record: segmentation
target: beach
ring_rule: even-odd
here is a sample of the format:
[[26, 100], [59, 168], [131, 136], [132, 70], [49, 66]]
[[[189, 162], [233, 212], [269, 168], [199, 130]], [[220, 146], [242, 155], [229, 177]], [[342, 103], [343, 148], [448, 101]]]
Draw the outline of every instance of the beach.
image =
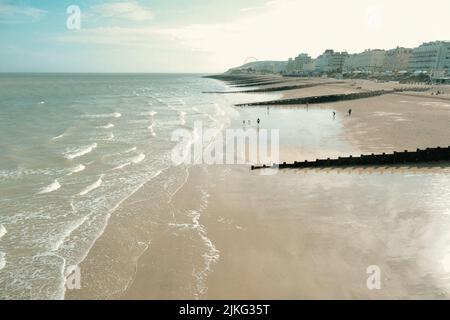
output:
[[[450, 170], [447, 164], [429, 165], [335, 169], [280, 170], [277, 174], [266, 176], [250, 170], [249, 165], [203, 165], [189, 166], [183, 186], [172, 192], [166, 201], [154, 202], [150, 197], [156, 185], [148, 183], [120, 206], [80, 267], [85, 277], [81, 290], [68, 291], [65, 298], [170, 299], [353, 299], [449, 298], [450, 257], [447, 252], [450, 199]], [[242, 128], [242, 120], [261, 118], [261, 128], [280, 129], [280, 161], [291, 161], [370, 152], [387, 152], [447, 145], [450, 132], [450, 102], [440, 99], [402, 94], [391, 94], [366, 99], [314, 105], [237, 108], [229, 128]], [[367, 287], [368, 267], [376, 265], [381, 271], [381, 289], [372, 291]], [[323, 86], [297, 90], [306, 96], [329, 92], [329, 88]], [[127, 234], [139, 235], [151, 241], [123, 241]], [[351, 90], [352, 85], [341, 85], [336, 90]], [[126, 213], [131, 211], [140, 219], [128, 219]], [[105, 294], [104, 285], [117, 288]], [[117, 278], [128, 279], [117, 285]], [[351, 117], [346, 114], [349, 107], [353, 111]], [[332, 111], [337, 111], [336, 120], [332, 116]], [[152, 224], [144, 218], [152, 216]]]

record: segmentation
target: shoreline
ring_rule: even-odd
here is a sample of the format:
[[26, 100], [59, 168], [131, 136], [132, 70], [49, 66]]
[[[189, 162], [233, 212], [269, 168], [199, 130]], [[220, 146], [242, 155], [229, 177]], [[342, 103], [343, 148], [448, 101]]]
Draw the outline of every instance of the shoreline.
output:
[[[151, 240], [134, 261], [126, 261], [128, 276], [133, 275], [124, 291], [116, 291], [106, 297], [124, 299], [290, 299], [368, 298], [443, 297], [439, 293], [441, 283], [423, 282], [423, 268], [409, 262], [399, 269], [389, 255], [405, 262], [401, 244], [417, 226], [412, 219], [407, 226], [401, 226], [401, 205], [391, 208], [397, 217], [388, 229], [397, 233], [399, 238], [389, 245], [389, 254], [384, 255], [385, 241], [377, 234], [384, 233], [389, 220], [381, 214], [389, 202], [382, 201], [381, 186], [387, 183], [415, 189], [424, 178], [425, 184], [432, 184], [435, 179], [447, 179], [450, 169], [418, 168], [413, 170], [374, 168], [369, 170], [336, 169], [281, 172], [270, 178], [251, 172], [249, 166], [191, 166], [184, 184], [178, 188], [166, 205], [155, 207], [147, 196], [152, 193], [152, 185], [146, 185], [139, 190], [132, 201], [119, 210], [137, 210], [146, 216], [160, 215], [156, 223], [146, 223], [138, 228], [132, 222], [121, 219], [125, 225], [112, 222], [104, 236], [96, 243], [98, 258], [105, 257], [105, 247], [109, 256], [116, 256], [123, 250], [117, 241], [110, 243], [120, 229], [126, 234], [147, 228], [151, 229]], [[351, 118], [345, 116], [349, 102], [312, 106], [309, 111], [319, 110], [319, 120], [323, 111], [334, 109], [338, 112], [338, 122], [342, 124], [338, 139], [350, 142], [341, 150], [386, 151], [392, 148], [407, 148], [413, 144], [425, 144], [446, 141], [447, 107], [435, 107], [439, 114], [431, 114], [422, 108], [420, 98], [413, 98], [413, 103], [399, 103], [403, 97], [385, 100], [386, 96], [367, 100], [354, 101], [351, 106], [354, 112]], [[380, 292], [365, 289], [365, 268], [375, 260], [379, 262], [387, 278], [387, 290]], [[263, 127], [278, 112], [282, 115], [309, 114], [301, 107], [275, 107], [262, 123]], [[414, 202], [409, 208], [424, 213], [421, 223], [426, 227], [437, 226], [438, 221], [428, 214], [434, 210], [427, 206], [415, 207]], [[264, 112], [264, 107], [239, 110], [244, 119], [253, 118]], [[285, 159], [295, 159], [297, 152], [290, 141], [283, 152]], [[417, 136], [414, 143], [409, 140], [410, 133], [402, 124], [408, 122], [412, 130], [427, 133]], [[370, 209], [362, 209], [359, 197], [372, 203], [372, 194], [380, 194]], [[87, 290], [67, 298], [94, 298], [96, 292]], [[412, 284], [426, 286], [428, 295], [416, 292]], [[108, 268], [109, 263], [91, 260], [95, 268]], [[300, 153], [315, 155], [322, 152], [308, 147]], [[353, 204], [357, 204], [363, 214], [364, 220], [354, 212]], [[337, 265], [332, 271], [328, 269], [330, 256]], [[230, 127], [240, 128], [240, 120], [236, 119]], [[414, 172], [419, 178], [408, 178], [407, 172]], [[336, 212], [329, 212], [328, 201]], [[348, 252], [339, 252], [340, 247], [346, 247]], [[355, 182], [363, 192], [353, 188]], [[349, 286], [336, 279], [344, 279]], [[95, 257], [95, 249], [89, 256]], [[293, 123], [293, 118], [284, 124]], [[381, 135], [376, 141], [371, 138]], [[400, 118], [406, 121], [395, 121]]]

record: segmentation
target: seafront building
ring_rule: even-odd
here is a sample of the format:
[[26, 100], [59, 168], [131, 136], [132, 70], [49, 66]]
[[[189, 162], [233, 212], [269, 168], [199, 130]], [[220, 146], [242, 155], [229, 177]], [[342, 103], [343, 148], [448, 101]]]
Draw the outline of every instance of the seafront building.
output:
[[293, 59], [291, 57], [288, 61], [287, 70], [290, 73], [301, 72], [305, 71], [305, 66], [311, 63], [312, 59], [309, 55], [305, 53], [302, 53]]
[[350, 72], [353, 71], [371, 72], [371, 73], [375, 72], [379, 72], [383, 71], [385, 61], [386, 51], [378, 49], [372, 50], [368, 49], [361, 53], [353, 54], [349, 55], [344, 64], [344, 71]]
[[409, 67], [409, 61], [411, 57], [413, 49], [400, 47], [386, 51], [384, 62], [384, 71], [396, 73], [397, 72], [406, 72]]
[[424, 43], [418, 47], [413, 49], [409, 64], [409, 71], [416, 73], [426, 73], [437, 77], [441, 77], [450, 75], [450, 41], [437, 41], [433, 42]]
[[418, 75], [428, 77], [429, 81], [450, 83], [450, 41], [436, 41], [424, 43], [416, 48], [412, 48], [397, 47], [389, 50], [373, 49], [368, 49], [360, 53], [350, 54], [346, 52], [336, 52], [332, 49], [328, 49], [316, 59], [312, 59], [308, 54], [302, 53], [293, 59], [289, 59], [286, 68], [284, 72], [290, 74], [316, 75], [348, 73], [381, 74], [386, 77], [393, 74], [402, 76], [407, 73], [410, 76]]
[[348, 57], [348, 52], [336, 52], [331, 49], [327, 49], [324, 53], [317, 58], [315, 64], [315, 70], [319, 72], [325, 73], [332, 72], [342, 72], [343, 67], [345, 62]]

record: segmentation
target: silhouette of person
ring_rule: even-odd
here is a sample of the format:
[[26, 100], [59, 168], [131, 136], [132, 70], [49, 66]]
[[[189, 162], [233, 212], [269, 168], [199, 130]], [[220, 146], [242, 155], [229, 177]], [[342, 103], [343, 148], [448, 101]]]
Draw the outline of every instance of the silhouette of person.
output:
[[348, 111], [348, 115], [351, 116], [352, 110], [353, 109], [349, 109]]
[[258, 117], [257, 122], [258, 126], [260, 123], [260, 119]]
[[337, 112], [333, 111], [333, 119], [335, 119], [336, 113]]

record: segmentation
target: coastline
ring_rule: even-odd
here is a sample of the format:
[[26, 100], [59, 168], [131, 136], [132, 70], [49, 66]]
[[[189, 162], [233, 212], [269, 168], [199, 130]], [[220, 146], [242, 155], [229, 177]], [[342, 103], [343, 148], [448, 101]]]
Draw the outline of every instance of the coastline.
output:
[[[448, 178], [449, 169], [421, 167], [409, 169], [395, 168], [308, 170], [286, 170], [268, 178], [252, 172], [247, 165], [213, 166], [202, 165], [190, 167], [185, 183], [167, 200], [167, 204], [155, 206], [146, 195], [153, 193], [151, 183], [142, 187], [119, 211], [89, 254], [89, 259], [80, 267], [107, 270], [114, 264], [103, 259], [108, 256], [117, 265], [111, 277], [123, 276], [129, 279], [125, 286], [105, 297], [91, 290], [106, 280], [87, 279], [90, 288], [68, 294], [67, 299], [94, 298], [149, 299], [310, 299], [412, 298], [447, 297], [441, 278], [425, 281], [426, 274], [432, 267], [432, 262], [412, 261], [409, 255], [426, 241], [434, 241], [445, 232], [438, 224], [450, 222], [447, 218], [432, 216], [436, 210], [423, 195], [423, 206], [416, 201], [403, 203], [399, 189], [415, 190]], [[328, 152], [339, 154], [339, 150], [386, 151], [447, 143], [449, 107], [433, 105], [434, 114], [420, 104], [424, 99], [393, 95], [356, 101], [310, 106], [310, 111], [337, 112], [340, 132], [338, 138], [349, 144], [329, 148]], [[386, 281], [384, 290], [368, 291], [365, 284], [367, 265], [380, 264]], [[300, 151], [289, 141], [282, 149], [281, 160], [300, 160], [299, 156], [313, 157], [324, 151], [308, 146]], [[142, 244], [140, 250], [132, 249], [139, 241], [133, 240], [126, 244], [119, 242], [118, 229], [125, 235], [144, 233], [146, 238], [151, 232], [151, 242]], [[139, 221], [139, 225], [119, 217], [132, 209], [152, 218], [153, 222]], [[244, 119], [257, 117], [265, 108], [238, 109]], [[305, 106], [292, 107], [275, 107], [288, 119]], [[404, 242], [412, 236], [419, 238], [406, 252], [402, 252]], [[422, 233], [434, 229], [438, 230], [436, 235], [424, 237]], [[383, 191], [384, 185], [390, 185], [388, 202]], [[130, 250], [135, 250], [134, 259], [126, 261]], [[295, 120], [287, 120], [282, 126], [295, 125]], [[350, 106], [354, 112], [350, 118], [345, 115]], [[416, 140], [410, 141], [411, 131], [416, 132]], [[240, 128], [240, 121], [236, 120], [231, 127]], [[433, 274], [443, 275], [445, 270], [438, 269]], [[445, 195], [431, 195], [431, 201]], [[392, 203], [396, 198], [400, 198], [398, 206]]]

